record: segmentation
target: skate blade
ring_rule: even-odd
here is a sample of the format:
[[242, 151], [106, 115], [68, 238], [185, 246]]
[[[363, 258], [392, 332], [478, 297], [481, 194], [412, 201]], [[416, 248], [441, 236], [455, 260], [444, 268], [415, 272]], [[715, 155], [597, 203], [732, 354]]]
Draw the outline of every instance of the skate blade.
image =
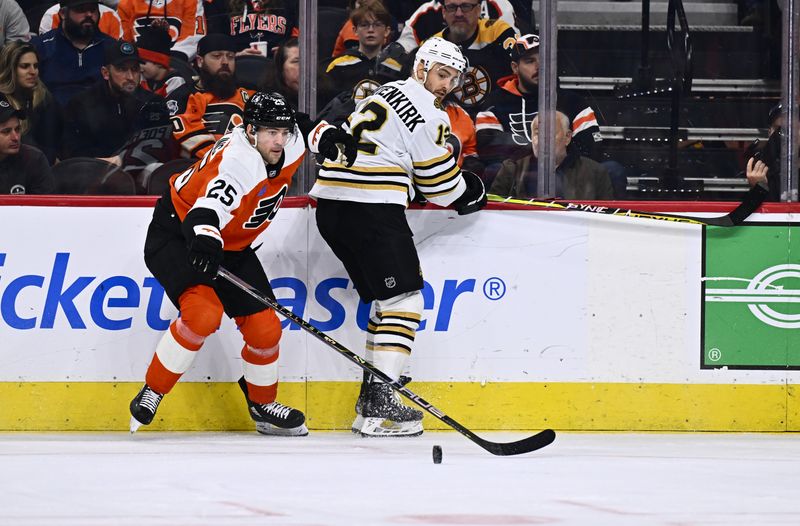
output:
[[129, 427], [130, 425], [130, 433], [133, 434], [140, 428], [143, 424], [136, 419], [135, 417], [131, 416], [130, 422]]
[[305, 424], [292, 428], [281, 428], [265, 422], [256, 422], [256, 430], [259, 434], [271, 436], [308, 436], [308, 430]]
[[360, 429], [356, 431], [365, 437], [413, 437], [421, 435], [423, 432], [422, 421], [398, 422], [376, 417], [362, 417], [364, 422]]

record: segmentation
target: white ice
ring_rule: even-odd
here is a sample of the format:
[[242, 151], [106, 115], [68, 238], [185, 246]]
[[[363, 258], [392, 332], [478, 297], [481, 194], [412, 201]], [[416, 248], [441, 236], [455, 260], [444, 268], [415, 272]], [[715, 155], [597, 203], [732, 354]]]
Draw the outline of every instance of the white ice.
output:
[[[455, 432], [430, 433], [411, 439], [364, 439], [345, 433], [314, 432], [305, 438], [262, 437], [254, 433], [159, 433], [143, 431], [137, 434], [0, 434], [0, 524], [13, 526], [178, 525], [484, 525], [601, 524], [626, 525], [800, 525], [800, 436], [788, 434], [617, 434], [559, 433], [555, 443], [542, 450], [519, 457], [494, 457]], [[522, 433], [482, 433], [489, 440], [506, 441], [524, 437]], [[443, 446], [443, 463], [433, 465], [431, 451], [434, 443]]]

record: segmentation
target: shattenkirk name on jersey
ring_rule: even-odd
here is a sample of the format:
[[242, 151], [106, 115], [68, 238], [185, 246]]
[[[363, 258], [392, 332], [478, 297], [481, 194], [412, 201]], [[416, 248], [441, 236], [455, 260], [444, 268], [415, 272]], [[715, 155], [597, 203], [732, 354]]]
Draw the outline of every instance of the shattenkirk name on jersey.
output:
[[375, 91], [374, 95], [377, 95], [384, 99], [396, 112], [399, 118], [409, 130], [413, 133], [417, 125], [422, 124], [426, 122], [414, 105], [400, 89], [390, 85], [385, 85]]

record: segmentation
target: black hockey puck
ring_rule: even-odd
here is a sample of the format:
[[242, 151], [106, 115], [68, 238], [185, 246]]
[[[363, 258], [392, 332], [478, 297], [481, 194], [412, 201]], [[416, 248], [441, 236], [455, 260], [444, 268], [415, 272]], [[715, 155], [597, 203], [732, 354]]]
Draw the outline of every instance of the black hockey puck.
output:
[[442, 460], [442, 448], [438, 445], [434, 445], [432, 449], [432, 455], [434, 464], [441, 464]]

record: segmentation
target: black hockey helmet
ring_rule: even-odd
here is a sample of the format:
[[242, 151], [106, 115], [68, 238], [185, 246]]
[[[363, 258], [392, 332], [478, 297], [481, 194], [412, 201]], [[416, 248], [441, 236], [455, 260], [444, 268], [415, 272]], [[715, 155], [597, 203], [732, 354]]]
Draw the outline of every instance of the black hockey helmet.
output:
[[296, 119], [295, 112], [283, 95], [276, 92], [269, 93], [263, 92], [256, 92], [245, 104], [243, 120], [245, 125], [249, 124], [255, 127], [286, 128], [293, 132], [295, 127]]

